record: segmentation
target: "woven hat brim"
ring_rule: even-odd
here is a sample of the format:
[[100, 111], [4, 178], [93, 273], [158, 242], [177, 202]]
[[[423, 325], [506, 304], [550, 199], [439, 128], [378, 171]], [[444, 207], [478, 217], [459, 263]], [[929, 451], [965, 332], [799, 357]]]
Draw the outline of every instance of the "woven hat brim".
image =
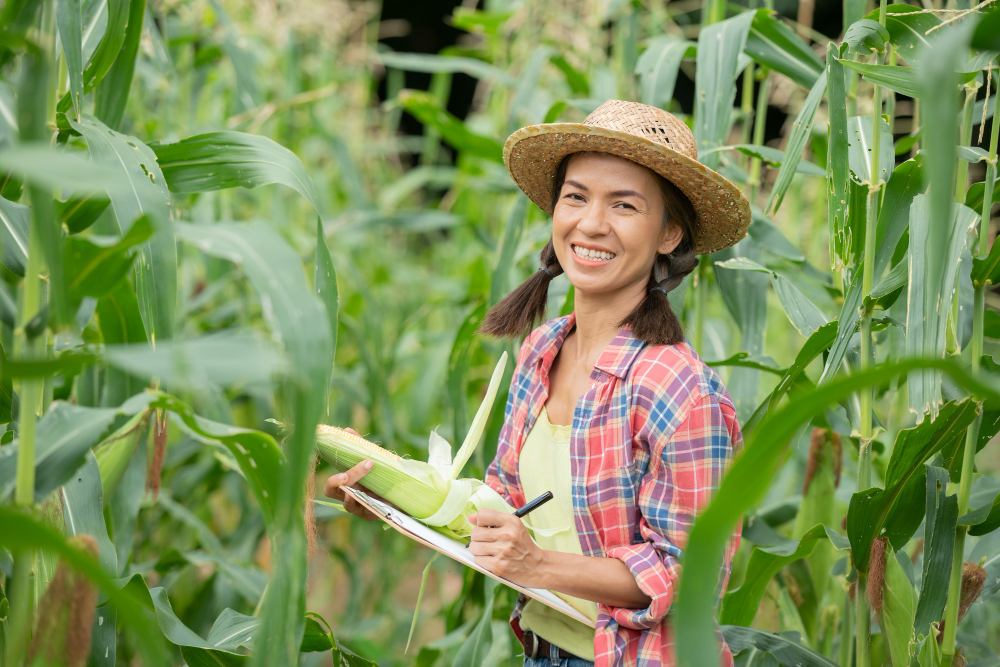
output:
[[552, 123], [524, 127], [511, 134], [504, 146], [504, 163], [519, 188], [544, 211], [551, 216], [553, 209], [552, 190], [556, 169], [563, 158], [573, 153], [587, 151], [608, 153], [625, 158], [648, 168], [670, 181], [689, 198], [696, 215], [694, 246], [697, 254], [711, 253], [733, 245], [745, 236], [751, 220], [750, 205], [744, 194], [728, 179], [688, 156], [645, 138], [628, 133], [580, 123]]

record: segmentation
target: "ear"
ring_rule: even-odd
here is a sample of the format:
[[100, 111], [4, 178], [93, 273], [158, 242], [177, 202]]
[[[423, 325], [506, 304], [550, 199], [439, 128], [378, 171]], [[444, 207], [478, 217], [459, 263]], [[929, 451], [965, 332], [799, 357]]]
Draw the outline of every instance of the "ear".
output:
[[657, 249], [659, 254], [670, 254], [680, 243], [683, 238], [683, 232], [680, 226], [669, 221], [664, 231]]

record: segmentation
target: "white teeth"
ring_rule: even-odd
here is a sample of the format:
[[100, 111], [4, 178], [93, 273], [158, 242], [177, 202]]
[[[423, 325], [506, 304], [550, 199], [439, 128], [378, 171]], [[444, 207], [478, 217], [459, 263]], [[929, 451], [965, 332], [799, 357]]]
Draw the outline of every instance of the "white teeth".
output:
[[608, 260], [617, 256], [613, 253], [584, 248], [573, 245], [572, 248], [577, 255], [583, 258], [594, 260]]

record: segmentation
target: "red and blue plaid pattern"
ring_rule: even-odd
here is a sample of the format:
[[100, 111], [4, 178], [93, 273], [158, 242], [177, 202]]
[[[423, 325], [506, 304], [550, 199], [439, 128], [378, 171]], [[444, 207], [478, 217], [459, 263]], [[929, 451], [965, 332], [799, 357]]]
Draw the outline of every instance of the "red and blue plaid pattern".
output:
[[[571, 452], [574, 516], [584, 556], [619, 558], [630, 568], [640, 588], [653, 599], [647, 609], [614, 608], [600, 603], [595, 638], [596, 666], [672, 667], [677, 664], [669, 614], [680, 569], [679, 559], [698, 511], [706, 506], [743, 441], [733, 402], [717, 373], [702, 361], [688, 342], [668, 346], [650, 346], [638, 340], [625, 327], [605, 349], [591, 375], [591, 389], [577, 402], [573, 422]], [[548, 397], [549, 370], [565, 338], [575, 323], [575, 314], [549, 321], [532, 332], [522, 346], [510, 388], [496, 456], [487, 471], [486, 482], [517, 507], [526, 503], [518, 475], [519, 451]], [[724, 591], [740, 536], [739, 524], [732, 533], [716, 595], [717, 603]], [[720, 633], [720, 665], [733, 665], [733, 658]], [[512, 626], [519, 635], [518, 619], [525, 600], [522, 595], [510, 618]]]

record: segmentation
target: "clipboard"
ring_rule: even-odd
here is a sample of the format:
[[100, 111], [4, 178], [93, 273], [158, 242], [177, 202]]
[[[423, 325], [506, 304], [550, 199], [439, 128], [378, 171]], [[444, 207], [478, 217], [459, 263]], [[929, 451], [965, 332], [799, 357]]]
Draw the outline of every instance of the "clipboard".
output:
[[594, 622], [548, 589], [530, 588], [519, 585], [502, 577], [475, 563], [474, 557], [463, 543], [448, 537], [423, 524], [399, 510], [369, 496], [359, 489], [343, 486], [343, 491], [378, 516], [381, 520], [407, 537], [439, 552], [504, 584], [592, 628], [596, 627]]

